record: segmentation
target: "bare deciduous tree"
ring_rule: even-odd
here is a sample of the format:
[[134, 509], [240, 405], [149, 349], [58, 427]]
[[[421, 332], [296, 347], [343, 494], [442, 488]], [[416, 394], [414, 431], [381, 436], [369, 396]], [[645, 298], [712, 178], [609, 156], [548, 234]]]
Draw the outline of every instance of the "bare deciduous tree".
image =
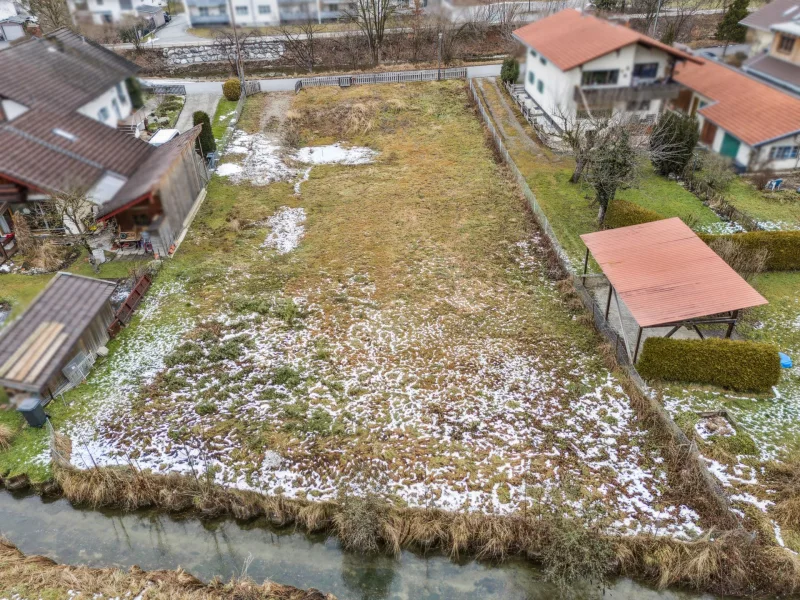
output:
[[618, 188], [631, 186], [636, 176], [637, 162], [636, 153], [630, 142], [630, 132], [627, 127], [619, 125], [612, 125], [603, 131], [603, 141], [592, 149], [590, 153], [585, 174], [586, 179], [595, 191], [595, 202], [599, 205], [598, 222], [602, 225], [609, 205], [614, 199]]
[[323, 27], [309, 18], [298, 25], [281, 26], [280, 30], [285, 50], [285, 56], [296, 66], [313, 73], [314, 67], [318, 64], [316, 35]]
[[572, 151], [576, 164], [570, 182], [575, 183], [579, 182], [587, 165], [591, 153], [595, 146], [603, 141], [603, 133], [609, 126], [609, 119], [587, 118], [582, 118], [558, 108], [553, 117], [559, 130], [553, 136]]
[[343, 11], [346, 18], [355, 24], [367, 40], [369, 51], [373, 64], [380, 64], [382, 57], [382, 51], [385, 40], [387, 23], [398, 10], [397, 0], [354, 0], [350, 8]]
[[28, 7], [31, 13], [38, 18], [40, 27], [43, 33], [48, 33], [61, 27], [73, 27], [73, 22], [65, 0], [30, 0]]
[[98, 268], [92, 257], [92, 249], [89, 243], [89, 239], [96, 227], [96, 206], [90, 199], [85, 189], [78, 187], [70, 187], [63, 191], [55, 194], [47, 205], [47, 210], [55, 222], [63, 224], [65, 229], [77, 236], [81, 244], [87, 251], [91, 263], [96, 272]]
[[497, 27], [503, 38], [509, 41], [513, 39], [512, 34], [513, 30], [519, 25], [522, 18], [522, 12], [521, 5], [517, 2], [498, 2], [486, 1], [475, 8], [473, 20], [478, 23], [482, 23], [486, 27], [492, 26]]
[[[229, 65], [231, 69], [231, 73], [238, 76], [239, 71], [238, 64], [238, 57], [236, 39], [232, 31], [222, 29], [216, 32], [214, 39], [213, 45], [218, 53], [222, 56]], [[246, 32], [238, 32], [238, 40], [239, 50], [242, 50], [246, 41], [251, 37], [256, 37], [261, 34], [255, 30], [251, 30]]]

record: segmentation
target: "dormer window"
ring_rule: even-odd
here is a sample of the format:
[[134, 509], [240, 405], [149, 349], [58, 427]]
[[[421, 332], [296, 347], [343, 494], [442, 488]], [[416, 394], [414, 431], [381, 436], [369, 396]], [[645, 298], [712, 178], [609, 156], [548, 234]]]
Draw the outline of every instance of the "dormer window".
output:
[[108, 108], [106, 107], [102, 107], [98, 112], [98, 119], [102, 122], [106, 122], [109, 118], [110, 114]]
[[76, 142], [78, 138], [73, 134], [59, 128], [53, 128], [52, 133], [61, 137], [71, 142]]
[[782, 53], [786, 53], [788, 54], [792, 52], [794, 46], [795, 38], [784, 35], [781, 35], [778, 46], [778, 51]]

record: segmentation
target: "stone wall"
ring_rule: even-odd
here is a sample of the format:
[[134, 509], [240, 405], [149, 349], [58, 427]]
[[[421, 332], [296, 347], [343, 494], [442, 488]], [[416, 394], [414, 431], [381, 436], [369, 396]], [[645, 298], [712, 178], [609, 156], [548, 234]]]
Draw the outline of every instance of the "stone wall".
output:
[[[198, 63], [235, 61], [233, 48], [232, 44], [222, 44], [210, 43], [203, 45], [179, 46], [163, 48], [161, 53], [167, 65], [184, 65]], [[254, 60], [272, 62], [280, 59], [284, 51], [283, 44], [277, 41], [263, 40], [247, 40], [242, 45], [242, 53], [244, 60]]]

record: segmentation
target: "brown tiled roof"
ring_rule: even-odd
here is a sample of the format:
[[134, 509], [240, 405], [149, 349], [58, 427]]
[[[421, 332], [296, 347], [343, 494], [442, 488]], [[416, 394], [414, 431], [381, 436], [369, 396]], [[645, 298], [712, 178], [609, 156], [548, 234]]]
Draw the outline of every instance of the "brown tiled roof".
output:
[[660, 325], [766, 304], [766, 300], [740, 276], [687, 226], [678, 217], [653, 222], [580, 235], [582, 239], [641, 328]]
[[139, 70], [136, 65], [109, 50], [97, 45], [66, 29], [60, 29], [44, 39], [34, 37], [24, 42], [0, 51], [0, 95], [9, 98], [29, 107], [47, 105], [62, 111], [75, 110]]
[[680, 83], [713, 101], [698, 111], [704, 117], [748, 145], [755, 146], [790, 135], [800, 130], [800, 99], [757, 80], [738, 70], [715, 61], [699, 59], [699, 63], [677, 64], [673, 78]]
[[783, 22], [790, 21], [795, 17], [800, 17], [800, 0], [772, 0], [760, 9], [750, 14], [739, 23], [748, 27], [768, 31], [772, 25]]
[[768, 54], [763, 53], [749, 59], [742, 65], [742, 69], [758, 77], [762, 77], [778, 85], [785, 85], [793, 89], [797, 92], [800, 92], [800, 65], [791, 63], [774, 57]]
[[100, 218], [112, 215], [124, 207], [141, 199], [152, 190], [157, 188], [187, 147], [193, 148], [196, 139], [200, 133], [202, 125], [197, 126], [162, 145], [154, 148], [154, 152], [149, 157], [140, 167], [135, 175], [129, 179], [110, 201], [103, 204], [99, 209], [98, 216]]
[[109, 299], [115, 288], [116, 283], [65, 273], [58, 273], [21, 316], [5, 328], [0, 335], [0, 385], [41, 394], [51, 379], [64, 365], [81, 336]]
[[[11, 121], [0, 121], [0, 172], [39, 191], [50, 193], [79, 187], [89, 190], [107, 170], [129, 178], [155, 149], [149, 144], [77, 112], [79, 108], [136, 72], [136, 66], [112, 52], [87, 40], [67, 29], [59, 29], [45, 39], [34, 38], [0, 52], [0, 97], [9, 98], [26, 106], [29, 110]], [[55, 130], [66, 132], [68, 136], [56, 134]]]
[[534, 49], [557, 66], [564, 72], [614, 51], [632, 44], [638, 44], [659, 49], [678, 58], [693, 61], [694, 57], [626, 27], [586, 14], [574, 9], [565, 9], [553, 15], [531, 23], [514, 31], [513, 35], [524, 44]]

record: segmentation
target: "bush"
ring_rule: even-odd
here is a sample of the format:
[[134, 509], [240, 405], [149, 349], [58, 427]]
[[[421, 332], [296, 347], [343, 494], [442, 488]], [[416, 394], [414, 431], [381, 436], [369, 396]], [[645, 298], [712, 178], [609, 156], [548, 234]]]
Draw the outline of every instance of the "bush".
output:
[[743, 278], [749, 281], [754, 277], [765, 270], [769, 259], [769, 251], [766, 247], [752, 248], [737, 241], [735, 237], [718, 237], [710, 242], [709, 247]]
[[144, 104], [140, 83], [135, 77], [130, 77], [125, 80], [127, 90], [134, 110], [141, 108]]
[[216, 151], [216, 144], [212, 130], [210, 120], [208, 114], [202, 111], [197, 111], [193, 113], [193, 126], [202, 125], [201, 131], [196, 143], [197, 152], [204, 156], [208, 153]]
[[241, 90], [240, 83], [239, 79], [235, 78], [229, 78], [223, 85], [223, 94], [225, 98], [229, 101], [238, 101], [240, 98]]
[[693, 160], [687, 165], [685, 177], [691, 191], [709, 201], [714, 195], [722, 195], [727, 191], [736, 176], [731, 167], [731, 159], [713, 152], [703, 152], [700, 157], [698, 170]]
[[715, 235], [701, 234], [700, 237], [707, 243], [711, 245], [721, 239], [731, 239], [743, 247], [743, 251], [754, 253], [766, 250], [768, 254], [765, 267], [767, 271], [790, 271], [800, 269], [800, 231], [756, 231], [722, 235]]
[[641, 207], [633, 202], [617, 199], [611, 202], [605, 218], [604, 224], [607, 229], [612, 229], [656, 221], [665, 218], [654, 211]]
[[699, 138], [698, 124], [695, 116], [680, 114], [670, 111], [663, 112], [651, 133], [649, 143], [652, 163], [658, 173], [664, 176], [683, 174], [687, 165], [692, 158]]
[[655, 379], [710, 384], [743, 392], [765, 392], [778, 383], [781, 369], [777, 346], [771, 344], [726, 339], [684, 340], [654, 337], [645, 340], [642, 355], [637, 365], [639, 373], [647, 379]]
[[520, 71], [519, 64], [515, 58], [510, 56], [505, 58], [501, 69], [501, 80], [505, 83], [516, 83], [519, 77]]

